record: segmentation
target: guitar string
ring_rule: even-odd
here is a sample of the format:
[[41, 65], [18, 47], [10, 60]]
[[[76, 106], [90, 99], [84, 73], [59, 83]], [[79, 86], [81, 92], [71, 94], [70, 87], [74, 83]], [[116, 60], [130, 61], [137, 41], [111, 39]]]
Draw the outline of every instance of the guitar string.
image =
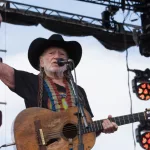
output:
[[67, 128], [66, 130], [58, 131], [46, 134], [47, 135], [49, 136], [50, 134], [50, 136], [54, 134], [66, 132], [75, 131], [78, 129], [75, 127], [72, 128]]
[[[70, 127], [66, 129], [68, 130], [54, 132], [49, 134], [50, 133], [43, 135], [46, 137], [52, 137], [56, 135], [59, 135], [64, 132], [76, 131], [78, 129], [74, 128], [76, 127], [70, 128]], [[86, 130], [86, 129], [85, 128], [85, 130]]]
[[[72, 128], [74, 130], [78, 128], [76, 127], [66, 127], [64, 131], [63, 129], [62, 131], [67, 132], [68, 131], [72, 131]], [[93, 125], [95, 129], [95, 127], [96, 125], [95, 126], [95, 122], [93, 123], [88, 124], [90, 125], [90, 128], [86, 129], [83, 125], [82, 128], [82, 130], [87, 130], [91, 128]], [[120, 122], [124, 121], [124, 119], [120, 118], [119, 120]], [[101, 122], [104, 120], [100, 120], [100, 125], [101, 123]], [[48, 133], [47, 135], [52, 135]], [[133, 118], [136, 119], [138, 117]], [[100, 129], [102, 129], [101, 126]], [[94, 130], [94, 129], [90, 129], [93, 130]], [[116, 120], [116, 122], [117, 122], [117, 121]], [[120, 124], [121, 126], [121, 123]], [[54, 133], [55, 133], [55, 132], [54, 131]]]
[[[49, 133], [44, 135], [44, 137], [47, 143], [50, 139], [51, 138], [58, 138], [58, 136], [59, 136], [63, 133], [77, 130], [77, 128], [75, 127], [67, 127], [65, 130], [57, 131], [54, 132], [49, 134]], [[81, 130], [83, 130], [84, 131], [85, 129], [88, 134], [87, 130], [89, 130], [85, 128]], [[90, 130], [88, 131], [93, 132], [95, 131], [90, 131]], [[82, 125], [82, 127], [83, 127], [83, 126]]]
[[[67, 130], [64, 130], [64, 131], [54, 132], [49, 134], [49, 133], [43, 136], [47, 139], [47, 138], [53, 137], [54, 138], [54, 136], [57, 136], [60, 135], [61, 133], [63, 133], [63, 132], [70, 132], [70, 131], [75, 131], [77, 129], [76, 127], [71, 128], [71, 127], [66, 128]], [[94, 131], [91, 131], [89, 130], [88, 132], [87, 131], [88, 129], [84, 129], [84, 130], [86, 130], [87, 134], [88, 132], [94, 132]], [[83, 130], [83, 129], [82, 129]], [[93, 130], [93, 129], [92, 130]]]
[[[62, 132], [54, 132], [51, 134], [44, 135], [44, 136], [46, 140], [51, 140], [47, 138], [52, 138], [50, 137], [54, 138], [61, 135]], [[71, 131], [73, 131], [72, 129]]]
[[[77, 130], [77, 127], [66, 127], [64, 131], [63, 129], [62, 132], [65, 132]], [[95, 127], [95, 124], [92, 124], [92, 126], [90, 124], [90, 128], [86, 129], [86, 128], [82, 126], [82, 130], [85, 131], [83, 130], [88, 130], [93, 126]], [[46, 135], [51, 135], [51, 133], [49, 133]], [[56, 133], [58, 132], [54, 132], [52, 133]], [[95, 130], [93, 129], [92, 129], [90, 130]], [[53, 131], [54, 131], [54, 130], [53, 129]]]
[[[58, 136], [60, 136], [62, 132], [60, 131], [58, 132], [52, 132], [54, 133], [44, 135], [44, 137], [47, 143], [50, 139], [48, 138], [58, 138]], [[73, 130], [67, 130], [70, 131], [76, 130], [76, 128], [73, 129], [72, 127]], [[93, 132], [92, 130], [91, 134]]]
[[[67, 127], [67, 128], [65, 128], [65, 130], [59, 131], [59, 132], [55, 131], [53, 133], [49, 133], [45, 135], [46, 137], [51, 137], [55, 135], [58, 135], [64, 132], [70, 132], [70, 131], [74, 131], [78, 129], [76, 127]], [[90, 130], [92, 130], [92, 132], [94, 132], [94, 129], [90, 129], [90, 128], [88, 129], [85, 128], [83, 129], [83, 126], [82, 126], [82, 129], [84, 133], [84, 130], [88, 133], [88, 132], [90, 132]], [[92, 124], [93, 126], [95, 126], [95, 124]], [[123, 119], [122, 119], [123, 120]], [[90, 130], [89, 129], [90, 129]]]

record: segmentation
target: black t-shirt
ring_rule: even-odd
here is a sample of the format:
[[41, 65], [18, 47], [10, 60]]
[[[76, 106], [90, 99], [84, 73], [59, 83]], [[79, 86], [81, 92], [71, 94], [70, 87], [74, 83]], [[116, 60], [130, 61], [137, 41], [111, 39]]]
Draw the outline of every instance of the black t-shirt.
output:
[[[39, 83], [39, 79], [38, 75], [35, 75], [31, 73], [23, 71], [15, 70], [14, 68], [15, 85], [15, 89], [10, 89], [24, 99], [26, 107], [26, 108], [33, 107], [38, 107], [38, 101]], [[89, 105], [86, 94], [83, 88], [79, 86], [78, 87], [78, 91], [79, 97], [86, 110], [90, 113], [91, 117], [93, 117], [93, 114]], [[46, 92], [44, 85], [43, 88], [43, 94], [42, 107], [44, 108], [48, 108], [47, 105], [48, 100], [48, 96], [47, 91]], [[62, 87], [58, 85], [57, 85], [58, 90], [64, 90], [66, 89]]]

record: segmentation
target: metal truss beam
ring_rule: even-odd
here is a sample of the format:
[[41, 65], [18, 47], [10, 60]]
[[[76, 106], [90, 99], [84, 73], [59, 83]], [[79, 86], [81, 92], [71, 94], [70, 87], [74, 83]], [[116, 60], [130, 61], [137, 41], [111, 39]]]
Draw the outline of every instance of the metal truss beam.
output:
[[77, 1], [88, 2], [89, 3], [102, 5], [107, 6], [113, 5], [114, 6], [118, 6], [118, 8], [120, 8], [124, 10], [127, 10], [134, 11], [134, 6], [138, 4], [140, 4], [143, 2], [140, 0], [75, 0]]
[[0, 106], [2, 104], [6, 105], [8, 103], [4, 102], [0, 102]]
[[[34, 17], [36, 22], [39, 20], [43, 19], [59, 21], [60, 22], [65, 22], [66, 24], [77, 25], [82, 27], [86, 27], [94, 29], [100, 29], [109, 32], [121, 33], [123, 31], [114, 31], [114, 28], [106, 29], [102, 26], [102, 20], [97, 18], [90, 17], [77, 14], [70, 13], [56, 10], [52, 9], [35, 6], [21, 3], [10, 1], [0, 0], [0, 12], [7, 13], [7, 12], [12, 13], [10, 12], [27, 16], [32, 16]], [[125, 24], [119, 23], [125, 30], [126, 34], [132, 34], [133, 29], [141, 29], [141, 26], [133, 25], [129, 24]], [[110, 23], [113, 25], [115, 25], [114, 21]], [[4, 21], [7, 22], [7, 20]]]

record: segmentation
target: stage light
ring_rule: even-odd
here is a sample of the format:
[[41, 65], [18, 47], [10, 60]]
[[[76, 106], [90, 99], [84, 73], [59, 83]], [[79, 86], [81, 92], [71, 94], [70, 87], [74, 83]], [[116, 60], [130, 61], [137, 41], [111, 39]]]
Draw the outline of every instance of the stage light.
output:
[[150, 132], [147, 132], [141, 135], [141, 143], [143, 148], [147, 150], [150, 150]]
[[140, 98], [142, 100], [149, 100], [150, 98], [150, 83], [142, 83], [138, 85], [137, 88], [137, 94], [138, 98]]
[[150, 122], [146, 121], [148, 122], [144, 122], [140, 124], [139, 124], [138, 128], [136, 130], [136, 139], [137, 141], [143, 149], [150, 150]]
[[[143, 34], [139, 36], [139, 48], [140, 54], [146, 57], [150, 57], [150, 41], [149, 43], [150, 39], [150, 33], [146, 33], [148, 34]], [[150, 30], [150, 25], [149, 23], [149, 28], [146, 30]]]
[[148, 69], [144, 70], [146, 71], [136, 70], [130, 70], [129, 68], [129, 71], [131, 71], [135, 73], [136, 75], [132, 81], [132, 87], [133, 91], [137, 96], [139, 99], [146, 101], [150, 99], [150, 70]]
[[138, 42], [139, 40], [139, 48], [140, 54], [146, 57], [150, 57], [150, 41], [149, 43], [150, 39], [150, 13], [148, 12], [144, 13], [141, 15], [142, 33], [143, 32], [139, 37]]

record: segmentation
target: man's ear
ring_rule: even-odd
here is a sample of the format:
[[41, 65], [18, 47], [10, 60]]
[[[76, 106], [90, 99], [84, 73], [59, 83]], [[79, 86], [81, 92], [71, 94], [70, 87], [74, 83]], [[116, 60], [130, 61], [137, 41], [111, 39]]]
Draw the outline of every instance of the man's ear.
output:
[[40, 57], [40, 66], [43, 67], [44, 67], [43, 57], [41, 55]]

